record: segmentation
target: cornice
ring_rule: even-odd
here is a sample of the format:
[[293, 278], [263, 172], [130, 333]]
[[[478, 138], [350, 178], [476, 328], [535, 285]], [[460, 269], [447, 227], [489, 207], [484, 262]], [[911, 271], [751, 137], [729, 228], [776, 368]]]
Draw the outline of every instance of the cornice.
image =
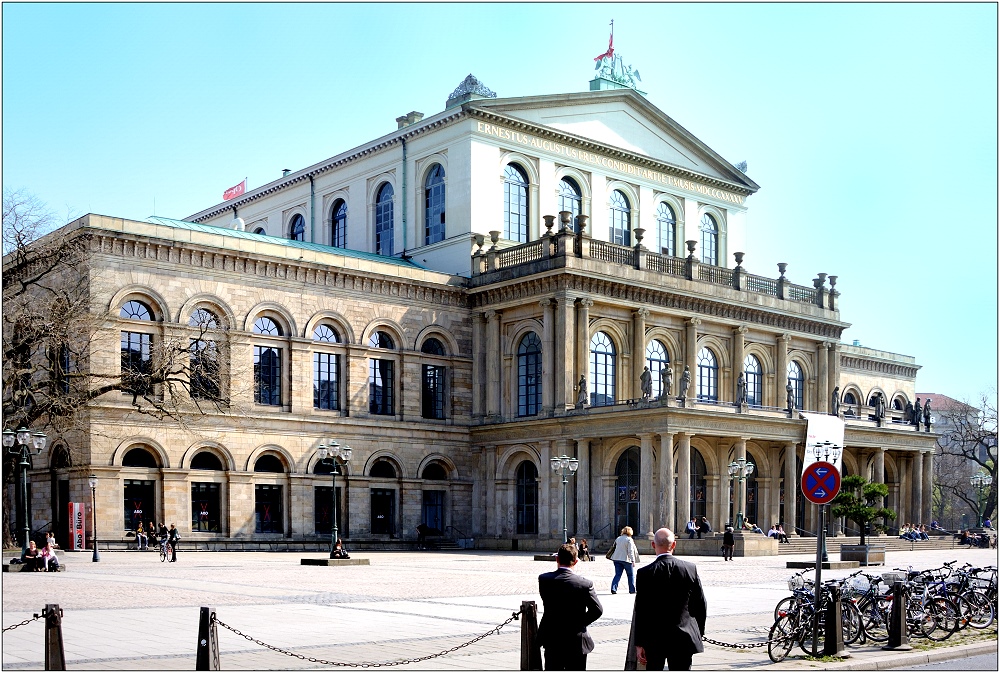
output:
[[884, 374], [894, 376], [905, 378], [915, 378], [917, 374], [919, 367], [917, 366], [894, 363], [878, 360], [849, 356], [841, 352], [840, 361], [842, 370], [846, 369]]

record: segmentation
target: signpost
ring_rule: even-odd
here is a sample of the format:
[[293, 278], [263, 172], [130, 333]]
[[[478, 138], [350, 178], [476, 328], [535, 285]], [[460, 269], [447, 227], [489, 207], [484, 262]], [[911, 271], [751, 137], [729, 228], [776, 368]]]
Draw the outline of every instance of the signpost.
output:
[[818, 623], [821, 606], [820, 602], [821, 594], [821, 573], [823, 557], [823, 550], [825, 546], [825, 516], [826, 506], [839, 492], [841, 485], [841, 475], [835, 466], [829, 462], [817, 460], [804, 468], [801, 479], [801, 489], [805, 498], [819, 507], [819, 520], [817, 534], [816, 570], [814, 591], [813, 656], [818, 656]]

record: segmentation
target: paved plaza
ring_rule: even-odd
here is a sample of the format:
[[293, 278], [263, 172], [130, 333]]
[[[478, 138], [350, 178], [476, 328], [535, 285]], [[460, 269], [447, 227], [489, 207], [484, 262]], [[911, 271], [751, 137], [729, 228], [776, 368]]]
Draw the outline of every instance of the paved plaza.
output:
[[[194, 670], [199, 606], [215, 607], [219, 620], [269, 644], [312, 658], [342, 662], [379, 662], [424, 656], [459, 645], [505, 621], [526, 600], [538, 601], [537, 575], [556, 566], [534, 561], [530, 553], [490, 552], [360, 552], [354, 555], [370, 559], [371, 566], [329, 567], [299, 565], [302, 558], [326, 556], [317, 553], [185, 552], [182, 547], [176, 564], [162, 563], [155, 552], [104, 552], [96, 564], [89, 553], [63, 553], [68, 573], [3, 573], [3, 627], [10, 626], [40, 612], [45, 603], [58, 603], [64, 610], [63, 634], [68, 669], [141, 669]], [[810, 559], [803, 555], [735, 559], [731, 564], [714, 557], [687, 557], [698, 564], [708, 601], [707, 636], [730, 643], [764, 642], [775, 603], [788, 593], [786, 561]], [[597, 646], [587, 662], [590, 670], [622, 670], [633, 604], [623, 577], [618, 595], [610, 595], [613, 564], [603, 558], [577, 565], [580, 572], [593, 580], [606, 612], [590, 629]], [[784, 669], [846, 668], [872, 670], [902, 663], [927, 663], [927, 652], [908, 655], [912, 660], [871, 647], [851, 648], [853, 657], [845, 663], [829, 664], [805, 661], [798, 649], [781, 665], [770, 664], [765, 648], [738, 650], [709, 645], [694, 660], [695, 669], [775, 668]], [[499, 633], [448, 655], [398, 667], [427, 670], [518, 670], [521, 633], [516, 620]], [[276, 653], [219, 628], [222, 670], [332, 668], [327, 665]], [[4, 670], [43, 669], [43, 620], [4, 633], [2, 663]], [[890, 553], [887, 566], [932, 567], [956, 558], [980, 565], [996, 563], [996, 551], [960, 549]], [[850, 571], [824, 571], [824, 577], [841, 577]], [[979, 654], [982, 645], [960, 648]]]

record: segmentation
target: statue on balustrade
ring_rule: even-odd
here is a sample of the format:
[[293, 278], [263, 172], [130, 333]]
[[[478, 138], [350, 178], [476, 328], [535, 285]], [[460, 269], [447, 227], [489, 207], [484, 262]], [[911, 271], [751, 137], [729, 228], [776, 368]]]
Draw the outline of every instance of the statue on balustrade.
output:
[[[931, 401], [929, 397], [924, 405], [923, 416], [925, 427], [926, 432], [931, 432]], [[918, 422], [918, 431], [919, 429], [919, 420]]]
[[791, 382], [790, 377], [787, 381], [785, 389], [786, 391], [786, 410], [791, 413], [794, 409], [794, 404], [795, 400], [794, 389]]
[[681, 377], [679, 396], [681, 400], [686, 399], [691, 380], [691, 374], [688, 366], [685, 366], [683, 373]]
[[[905, 418], [907, 423], [913, 423], [915, 418], [918, 418], [918, 416], [914, 414], [914, 408], [913, 403], [907, 402], [904, 413], [905, 413]], [[919, 406], [919, 397], [917, 400]]]
[[920, 398], [918, 397], [914, 406], [912, 410], [912, 418], [908, 419], [912, 424], [916, 426], [916, 430], [919, 432], [920, 428], [922, 413], [922, 408], [920, 402]]
[[880, 426], [885, 417], [885, 403], [881, 392], [876, 392], [874, 398], [874, 412], [875, 420]]
[[672, 392], [672, 371], [669, 366], [665, 366], [660, 370], [661, 384], [661, 399], [668, 399]]
[[748, 389], [745, 374], [741, 371], [736, 384], [736, 406], [743, 406], [747, 401], [747, 393]]
[[836, 386], [833, 391], [831, 397], [831, 413], [836, 416], [839, 416], [840, 400], [840, 387]]
[[640, 378], [641, 396], [643, 400], [649, 400], [652, 392], [652, 377], [648, 366], [644, 366], [643, 372], [641, 373]]
[[576, 408], [582, 408], [588, 404], [588, 394], [586, 378], [584, 375], [581, 375], [578, 385], [578, 395], [576, 404]]

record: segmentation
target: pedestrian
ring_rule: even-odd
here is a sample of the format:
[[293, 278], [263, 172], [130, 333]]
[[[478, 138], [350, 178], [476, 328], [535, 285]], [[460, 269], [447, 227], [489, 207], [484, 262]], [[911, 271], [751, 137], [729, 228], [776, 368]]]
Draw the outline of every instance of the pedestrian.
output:
[[688, 539], [694, 539], [698, 531], [698, 527], [696, 522], [696, 518], [692, 517], [692, 519], [686, 524], [685, 531], [688, 535]]
[[727, 526], [723, 535], [723, 544], [724, 560], [729, 561], [733, 561], [733, 554], [735, 543], [734, 530], [732, 526]]
[[171, 562], [176, 562], [177, 549], [180, 538], [178, 530], [176, 528], [174, 523], [171, 523], [168, 533], [168, 540], [172, 548], [172, 555]]
[[592, 581], [574, 572], [578, 559], [576, 546], [568, 543], [561, 546], [557, 553], [557, 570], [539, 575], [539, 591], [543, 604], [543, 615], [537, 631], [537, 643], [545, 649], [545, 670], [585, 670], [587, 654], [594, 650], [594, 642], [586, 628], [603, 614], [603, 608], [598, 598]]
[[639, 560], [639, 553], [632, 538], [633, 530], [630, 526], [626, 526], [621, 529], [621, 534], [613, 543], [613, 552], [610, 558], [614, 562], [615, 574], [611, 584], [611, 594], [616, 594], [620, 579], [623, 572], [627, 575], [630, 594], [635, 594], [636, 590], [634, 578], [634, 567]]
[[702, 516], [700, 521], [697, 526], [698, 538], [701, 539], [703, 535], [706, 535], [712, 531], [712, 528], [710, 523], [706, 516]]
[[654, 533], [653, 548], [657, 555], [655, 560], [638, 571], [634, 619], [636, 659], [648, 670], [662, 670], [665, 662], [670, 670], [690, 670], [693, 653], [703, 652], [702, 638], [705, 631], [707, 607], [696, 565], [672, 556], [676, 543], [673, 532], [664, 527]]

